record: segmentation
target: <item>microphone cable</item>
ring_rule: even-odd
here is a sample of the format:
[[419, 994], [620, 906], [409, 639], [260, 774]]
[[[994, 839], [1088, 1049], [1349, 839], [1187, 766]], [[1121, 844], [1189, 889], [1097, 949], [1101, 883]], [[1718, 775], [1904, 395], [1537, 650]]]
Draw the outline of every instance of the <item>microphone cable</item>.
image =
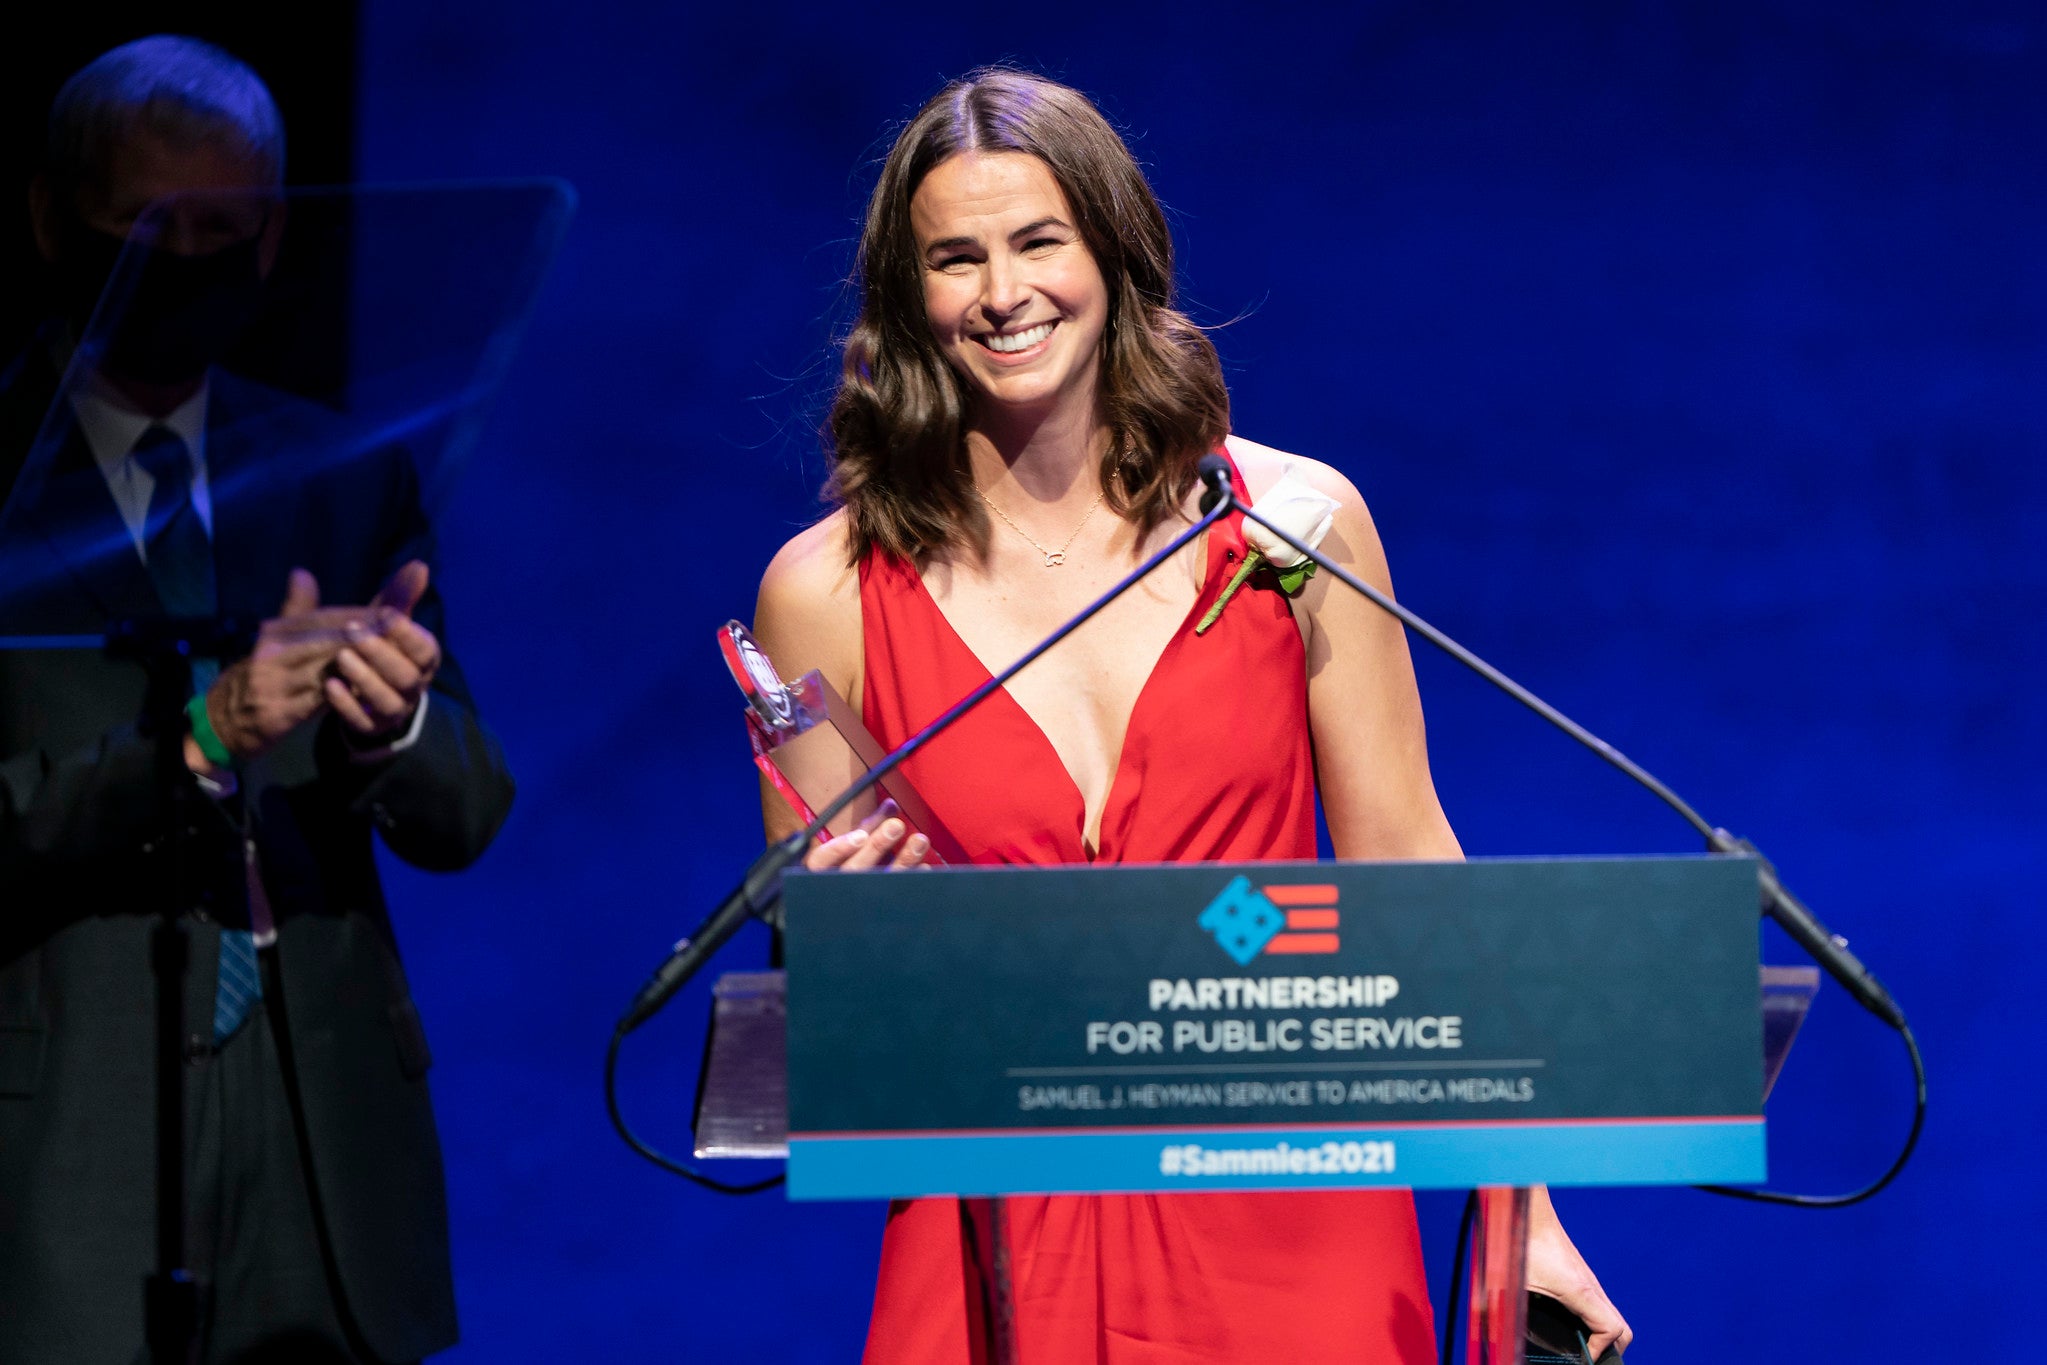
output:
[[604, 1071], [604, 1095], [610, 1120], [615, 1130], [632, 1151], [660, 1168], [681, 1176], [703, 1188], [724, 1195], [741, 1196], [759, 1193], [783, 1184], [787, 1178], [784, 1172], [752, 1183], [736, 1184], [724, 1182], [658, 1150], [643, 1141], [628, 1124], [621, 1111], [617, 1091], [616, 1075], [621, 1044], [631, 1029], [622, 1022], [614, 1031], [607, 1049]]
[[1474, 1188], [1468, 1192], [1459, 1221], [1447, 1291], [1445, 1329], [1440, 1345], [1440, 1365], [1452, 1365], [1458, 1331], [1458, 1320], [1468, 1243], [1478, 1204], [1478, 1190]]
[[1896, 1028], [1907, 1050], [1915, 1078], [1915, 1102], [1912, 1123], [1900, 1151], [1888, 1169], [1874, 1181], [1858, 1190], [1838, 1195], [1813, 1195], [1716, 1185], [1694, 1186], [1700, 1191], [1724, 1197], [1753, 1202], [1805, 1208], [1841, 1208], [1863, 1202], [1883, 1190], [1900, 1174], [1912, 1156], [1922, 1132], [1927, 1110], [1927, 1085], [1925, 1068], [1918, 1044], [1909, 1026], [1901, 1022]]

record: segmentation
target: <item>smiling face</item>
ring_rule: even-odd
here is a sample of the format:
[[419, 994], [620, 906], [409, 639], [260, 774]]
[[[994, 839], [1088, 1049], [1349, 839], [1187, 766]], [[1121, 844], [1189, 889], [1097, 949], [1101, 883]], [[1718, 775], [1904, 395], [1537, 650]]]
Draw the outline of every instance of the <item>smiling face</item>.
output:
[[1100, 269], [1082, 238], [1065, 195], [1046, 164], [1028, 153], [967, 153], [951, 156], [927, 173], [911, 199], [911, 218], [919, 252], [927, 320], [940, 350], [969, 386], [972, 402], [984, 417], [990, 404], [1015, 415], [1092, 414], [1098, 382], [1102, 340], [1108, 319], [1108, 290]]

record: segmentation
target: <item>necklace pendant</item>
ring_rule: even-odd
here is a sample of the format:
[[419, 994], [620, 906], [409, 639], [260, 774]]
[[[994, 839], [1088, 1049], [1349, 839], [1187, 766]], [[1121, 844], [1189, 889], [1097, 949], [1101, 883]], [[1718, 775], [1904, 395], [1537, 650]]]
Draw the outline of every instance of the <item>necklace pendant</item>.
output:
[[1062, 565], [1065, 558], [1065, 551], [1056, 551], [1044, 552], [1045, 558], [1045, 567], [1052, 568]]

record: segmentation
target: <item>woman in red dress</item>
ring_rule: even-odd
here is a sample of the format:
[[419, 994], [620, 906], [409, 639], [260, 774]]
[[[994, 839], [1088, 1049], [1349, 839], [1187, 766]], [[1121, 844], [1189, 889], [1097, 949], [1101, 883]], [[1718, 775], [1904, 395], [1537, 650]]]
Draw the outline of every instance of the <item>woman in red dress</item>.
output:
[[[1222, 448], [1254, 501], [1288, 469], [1337, 504], [1323, 550], [1384, 589], [1388, 568], [1358, 491], [1336, 471], [1228, 435], [1228, 401], [1213, 346], [1172, 304], [1172, 243], [1157, 203], [1120, 138], [1079, 93], [1022, 72], [979, 71], [936, 95], [896, 140], [870, 204], [859, 255], [863, 294], [830, 424], [833, 513], [782, 548], [763, 580], [754, 631], [785, 677], [818, 667], [861, 711], [880, 742], [897, 744], [1088, 603], [1193, 520], [1197, 458]], [[1400, 626], [1368, 603], [1318, 577], [1292, 598], [1255, 576], [1207, 631], [1195, 630], [1246, 554], [1240, 518], [1231, 517], [1100, 614], [912, 761], [908, 776], [977, 863], [1313, 859], [1318, 794], [1339, 858], [1455, 859], [1461, 853], [1433, 792], [1412, 668]], [[1025, 1364], [1431, 1361], [1434, 1336], [1411, 1198], [1401, 1191], [1014, 1198], [1008, 1217], [1018, 1352]], [[874, 1365], [966, 1365], [978, 1352], [955, 1202], [925, 1199], [892, 1208], [865, 1358]], [[1630, 1334], [1538, 1191], [1529, 1254], [1529, 1282], [1565, 1300], [1595, 1329], [1594, 1352]], [[913, 866], [928, 848], [894, 819], [814, 849], [811, 867]], [[766, 798], [771, 837], [794, 829], [785, 806]]]

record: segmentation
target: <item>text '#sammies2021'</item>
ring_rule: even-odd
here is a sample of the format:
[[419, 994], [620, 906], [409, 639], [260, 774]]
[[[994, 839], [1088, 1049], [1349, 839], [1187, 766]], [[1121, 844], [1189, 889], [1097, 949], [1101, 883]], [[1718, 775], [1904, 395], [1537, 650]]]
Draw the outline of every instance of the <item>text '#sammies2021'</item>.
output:
[[1300, 1147], [1283, 1141], [1272, 1145], [1217, 1148], [1195, 1143], [1172, 1143], [1161, 1150], [1159, 1167], [1160, 1175], [1178, 1177], [1281, 1175], [1391, 1174], [1396, 1168], [1395, 1144], [1390, 1141], [1331, 1141]]

